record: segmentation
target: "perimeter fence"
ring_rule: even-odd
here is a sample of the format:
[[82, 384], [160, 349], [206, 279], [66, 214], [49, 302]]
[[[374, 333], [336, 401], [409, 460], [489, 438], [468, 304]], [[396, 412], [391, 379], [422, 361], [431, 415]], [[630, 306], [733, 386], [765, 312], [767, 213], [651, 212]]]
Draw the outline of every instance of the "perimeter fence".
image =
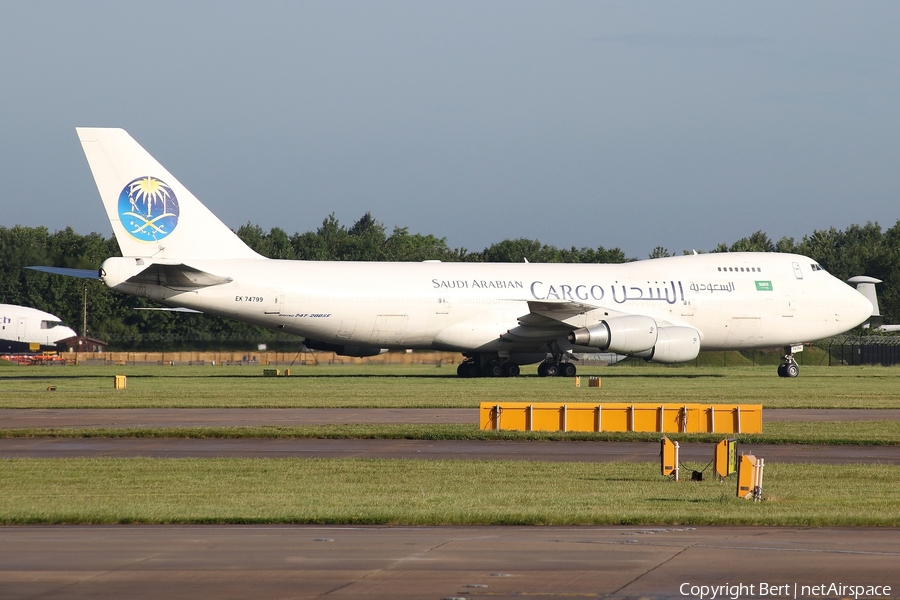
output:
[[882, 336], [841, 336], [828, 340], [828, 347], [829, 366], [836, 365], [879, 365], [888, 366], [900, 364], [900, 336], [892, 335]]

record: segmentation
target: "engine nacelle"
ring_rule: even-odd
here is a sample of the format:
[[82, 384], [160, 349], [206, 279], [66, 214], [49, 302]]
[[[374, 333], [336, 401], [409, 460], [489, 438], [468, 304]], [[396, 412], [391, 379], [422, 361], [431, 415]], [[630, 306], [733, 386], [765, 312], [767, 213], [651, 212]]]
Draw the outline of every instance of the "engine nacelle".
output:
[[657, 344], [649, 350], [633, 354], [633, 356], [639, 357], [651, 362], [670, 364], [685, 362], [695, 359], [698, 355], [700, 350], [700, 332], [692, 327], [674, 326], [659, 328]]
[[602, 350], [623, 354], [634, 354], [638, 352], [649, 351], [656, 345], [658, 337], [658, 329], [656, 321], [649, 317], [638, 315], [611, 318], [593, 326], [576, 330], [569, 334], [568, 339], [573, 344], [598, 348]]
[[380, 348], [364, 346], [336, 344], [309, 339], [305, 339], [304, 344], [308, 349], [333, 352], [339, 356], [360, 357], [369, 357], [378, 355], [386, 352], [389, 350]]

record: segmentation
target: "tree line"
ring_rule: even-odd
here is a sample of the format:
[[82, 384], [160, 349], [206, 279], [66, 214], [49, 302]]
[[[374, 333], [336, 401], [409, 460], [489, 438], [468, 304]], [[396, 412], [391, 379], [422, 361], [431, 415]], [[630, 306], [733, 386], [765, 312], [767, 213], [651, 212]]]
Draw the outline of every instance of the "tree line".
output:
[[[36, 265], [89, 269], [97, 269], [107, 257], [121, 255], [116, 240], [96, 233], [81, 236], [69, 228], [51, 233], [45, 227], [0, 227], [0, 303], [24, 305], [50, 312], [81, 332], [83, 296], [87, 290], [87, 334], [109, 342], [109, 350], [249, 349], [262, 342], [273, 348], [299, 347], [299, 338], [208, 315], [135, 310], [153, 305], [145, 300], [112, 292], [100, 282], [46, 274], [23, 268]], [[447, 246], [446, 238], [410, 233], [406, 227], [395, 227], [391, 232], [368, 212], [347, 228], [332, 213], [317, 230], [289, 235], [277, 226], [268, 231], [249, 223], [237, 229], [237, 235], [255, 251], [270, 258], [308, 260], [491, 262], [571, 263], [622, 263], [635, 260], [618, 248], [592, 247], [560, 248], [527, 238], [506, 239], [477, 252]], [[796, 242], [792, 237], [773, 241], [760, 230], [729, 245], [722, 243], [708, 252], [791, 252], [809, 256], [842, 281], [855, 275], [868, 275], [885, 281], [878, 288], [881, 311], [888, 323], [900, 323], [900, 221], [885, 232], [878, 224], [852, 225], [843, 230], [818, 230]], [[665, 247], [655, 247], [648, 258], [671, 256]]]

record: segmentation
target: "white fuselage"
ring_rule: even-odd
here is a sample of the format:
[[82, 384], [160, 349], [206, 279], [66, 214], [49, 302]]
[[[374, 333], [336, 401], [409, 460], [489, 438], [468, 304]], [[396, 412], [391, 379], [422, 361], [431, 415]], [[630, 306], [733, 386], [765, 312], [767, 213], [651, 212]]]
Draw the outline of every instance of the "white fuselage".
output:
[[[588, 327], [607, 317], [641, 315], [655, 319], [661, 326], [688, 326], [699, 331], [703, 350], [769, 348], [834, 336], [860, 324], [871, 314], [872, 306], [861, 294], [821, 269], [812, 259], [799, 255], [768, 253], [719, 253], [673, 257], [620, 264], [443, 263], [313, 262], [260, 259], [190, 260], [190, 267], [232, 281], [191, 290], [125, 282], [147, 267], [131, 258], [112, 258], [103, 263], [104, 281], [116, 290], [330, 343], [393, 349], [405, 348], [453, 350], [467, 352], [540, 351], [552, 340], [569, 349], [591, 351], [565, 342], [566, 332], [579, 327]], [[582, 311], [563, 321], [522, 328], [519, 321], [542, 303], [554, 306], [581, 305]]]
[[14, 305], [0, 304], [0, 351], [36, 351], [43, 347], [54, 347], [59, 341], [75, 336], [76, 332], [69, 327], [63, 326], [59, 318], [51, 314], [32, 308]]

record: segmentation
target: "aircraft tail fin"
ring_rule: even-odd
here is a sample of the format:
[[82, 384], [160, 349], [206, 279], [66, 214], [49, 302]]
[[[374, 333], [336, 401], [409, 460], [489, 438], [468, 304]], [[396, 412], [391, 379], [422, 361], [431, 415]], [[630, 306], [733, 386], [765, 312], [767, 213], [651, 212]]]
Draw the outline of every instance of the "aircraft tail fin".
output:
[[875, 285], [883, 281], [872, 277], [864, 276], [854, 276], [847, 280], [850, 283], [855, 285], [857, 290], [870, 301], [873, 307], [872, 317], [881, 317], [879, 309]]
[[80, 140], [116, 238], [125, 257], [188, 259], [261, 258], [251, 249], [125, 131], [117, 128], [75, 128]]
[[884, 332], [895, 332], [900, 331], [900, 325], [896, 324], [884, 324], [884, 316], [880, 314], [875, 285], [883, 281], [872, 277], [864, 276], [854, 276], [847, 280], [850, 283], [856, 285], [856, 289], [865, 297], [869, 300], [873, 307], [872, 315], [862, 324], [863, 329], [873, 328], [876, 330]]

